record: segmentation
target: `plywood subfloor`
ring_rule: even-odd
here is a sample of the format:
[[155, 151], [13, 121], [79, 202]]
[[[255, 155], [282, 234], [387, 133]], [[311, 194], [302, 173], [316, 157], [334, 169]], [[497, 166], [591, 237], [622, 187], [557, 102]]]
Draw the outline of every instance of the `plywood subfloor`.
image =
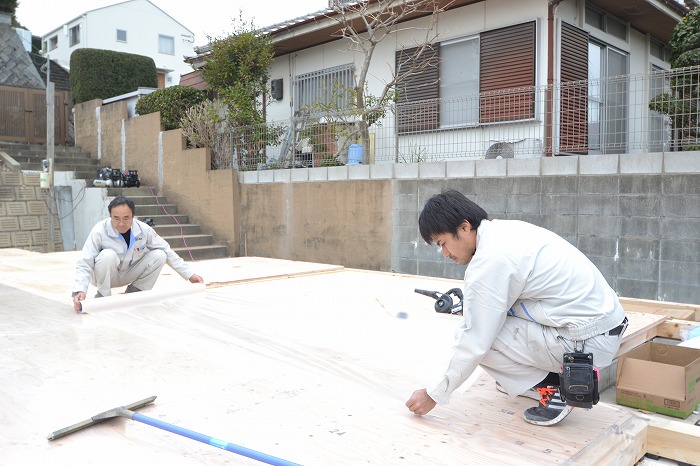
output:
[[[602, 403], [590, 411], [576, 410], [557, 428], [540, 428], [524, 423], [520, 413], [536, 402], [521, 398], [512, 399], [496, 391], [494, 383], [485, 373], [477, 372], [454, 396], [452, 402], [423, 417], [412, 416], [403, 404], [413, 390], [433, 382], [442, 371], [450, 353], [456, 317], [435, 314], [432, 299], [413, 293], [414, 288], [445, 290], [445, 280], [348, 270], [332, 267], [255, 258], [249, 272], [264, 278], [265, 273], [278, 278], [258, 281], [245, 277], [235, 283], [168, 298], [164, 280], [158, 293], [144, 296], [144, 302], [123, 305], [125, 295], [108, 298], [114, 305], [80, 315], [73, 313], [66, 298], [52, 299], [18, 286], [0, 286], [0, 295], [19, 304], [0, 308], [0, 383], [4, 397], [0, 407], [0, 464], [103, 465], [198, 465], [259, 464], [233, 454], [126, 419], [116, 419], [50, 443], [47, 434], [108, 409], [157, 394], [155, 403], [140, 410], [143, 414], [298, 463], [313, 465], [403, 464], [408, 465], [632, 464], [643, 452], [645, 424], [627, 410]], [[1, 283], [12, 282], [10, 275], [0, 270]], [[176, 276], [171, 286], [182, 287], [186, 283]], [[208, 281], [230, 282], [230, 276], [218, 281], [210, 275]]]

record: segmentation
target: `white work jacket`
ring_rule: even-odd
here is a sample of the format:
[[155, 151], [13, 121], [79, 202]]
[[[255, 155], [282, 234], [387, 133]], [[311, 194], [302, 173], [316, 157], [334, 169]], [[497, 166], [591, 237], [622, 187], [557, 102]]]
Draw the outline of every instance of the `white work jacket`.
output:
[[173, 251], [167, 242], [157, 234], [153, 228], [141, 221], [134, 219], [131, 228], [131, 238], [128, 246], [122, 236], [113, 226], [109, 217], [94, 226], [84, 244], [81, 257], [77, 260], [75, 282], [73, 290], [86, 292], [92, 278], [95, 264], [95, 260], [100, 251], [107, 249], [115, 250], [119, 258], [119, 271], [124, 272], [140, 261], [149, 250], [160, 249], [166, 253], [167, 263], [181, 276], [187, 280], [194, 274], [187, 263]]
[[525, 222], [513, 220], [483, 220], [477, 230], [476, 251], [465, 272], [463, 317], [457, 332], [453, 354], [443, 377], [427, 394], [438, 403], [447, 403], [451, 393], [466, 380], [489, 351], [509, 315], [533, 321], [556, 329], [557, 334], [570, 341], [581, 341], [603, 333], [619, 325], [624, 318], [624, 312], [617, 296], [598, 269], [586, 256], [567, 241], [550, 231]]

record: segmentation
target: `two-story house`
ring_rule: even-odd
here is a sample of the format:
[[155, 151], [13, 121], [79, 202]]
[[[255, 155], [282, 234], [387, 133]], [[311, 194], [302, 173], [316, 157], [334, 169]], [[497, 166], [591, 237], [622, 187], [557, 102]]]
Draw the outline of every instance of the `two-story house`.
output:
[[91, 48], [138, 54], [153, 58], [158, 72], [158, 87], [163, 88], [178, 84], [181, 75], [191, 71], [191, 66], [183, 62], [183, 57], [193, 53], [194, 33], [148, 0], [130, 0], [124, 2], [88, 11], [58, 27], [42, 36], [42, 51], [63, 66], [69, 69], [71, 53], [80, 48]]

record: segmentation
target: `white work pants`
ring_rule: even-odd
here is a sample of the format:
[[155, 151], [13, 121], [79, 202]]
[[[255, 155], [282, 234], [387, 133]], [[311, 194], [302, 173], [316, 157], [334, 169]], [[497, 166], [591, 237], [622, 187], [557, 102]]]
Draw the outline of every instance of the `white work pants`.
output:
[[[574, 342], [561, 338], [556, 328], [545, 326], [535, 322], [510, 315], [491, 349], [482, 360], [481, 365], [510, 395], [516, 396], [528, 390], [544, 379], [551, 372], [559, 373], [563, 360], [563, 353], [574, 351]], [[622, 335], [610, 336], [606, 334], [593, 337], [585, 341], [584, 352], [592, 352], [594, 366], [601, 368], [609, 366], [617, 353]]]
[[109, 249], [105, 249], [100, 252], [95, 260], [95, 265], [92, 284], [96, 286], [99, 293], [103, 296], [111, 296], [111, 288], [127, 285], [132, 285], [140, 290], [148, 290], [152, 289], [166, 261], [166, 252], [157, 249], [147, 252], [142, 259], [124, 271], [119, 271], [119, 257], [115, 251]]

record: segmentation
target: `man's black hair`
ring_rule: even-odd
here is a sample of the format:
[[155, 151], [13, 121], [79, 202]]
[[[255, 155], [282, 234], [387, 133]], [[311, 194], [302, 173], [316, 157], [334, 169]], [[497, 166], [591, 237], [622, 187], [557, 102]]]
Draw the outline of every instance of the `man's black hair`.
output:
[[121, 205], [126, 205], [130, 208], [133, 217], [135, 214], [135, 206], [134, 202], [130, 199], [126, 197], [122, 196], [117, 196], [109, 203], [108, 208], [110, 215], [112, 208]]
[[478, 205], [456, 190], [449, 190], [433, 196], [427, 201], [419, 217], [419, 230], [422, 237], [427, 244], [432, 244], [434, 234], [450, 233], [455, 237], [459, 227], [465, 220], [469, 222], [472, 228], [476, 230], [482, 221], [488, 218], [487, 212]]

